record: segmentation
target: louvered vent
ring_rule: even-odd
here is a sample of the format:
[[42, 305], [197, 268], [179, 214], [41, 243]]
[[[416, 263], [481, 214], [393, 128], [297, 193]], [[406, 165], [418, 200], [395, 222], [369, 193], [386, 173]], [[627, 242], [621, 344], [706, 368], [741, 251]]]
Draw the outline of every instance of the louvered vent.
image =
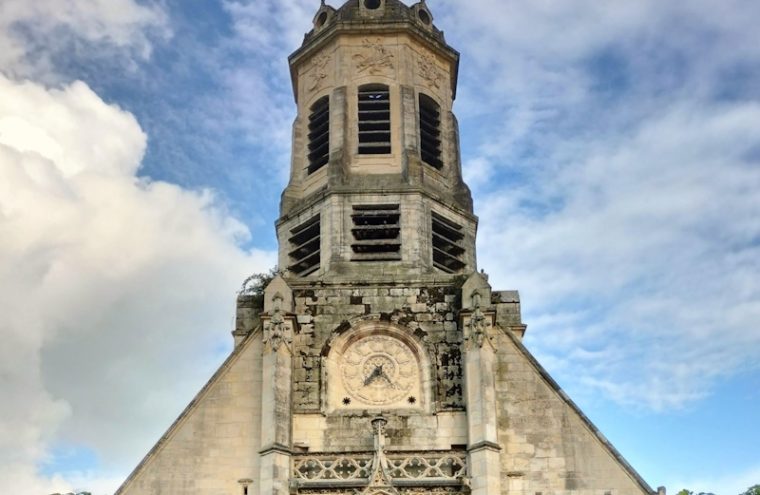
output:
[[419, 97], [419, 109], [421, 158], [426, 163], [437, 169], [441, 169], [443, 165], [441, 158], [440, 121], [440, 107], [434, 100], [422, 93]]
[[327, 164], [329, 160], [329, 139], [330, 135], [329, 122], [330, 112], [329, 97], [325, 96], [319, 100], [312, 106], [309, 118], [308, 151], [308, 173], [312, 174]]
[[291, 248], [289, 255], [291, 262], [289, 269], [298, 276], [306, 276], [318, 270], [320, 265], [320, 217], [318, 215], [290, 231], [292, 235], [289, 240]]
[[352, 246], [353, 253], [352, 260], [357, 261], [388, 261], [401, 259], [400, 212], [398, 205], [367, 205], [367, 206], [353, 206], [352, 221], [353, 225], [352, 232], [354, 239]]
[[390, 94], [387, 86], [372, 85], [360, 87], [358, 95], [358, 119], [359, 125], [358, 134], [359, 146], [358, 150], [359, 154], [391, 154], [390, 100]]
[[465, 250], [462, 246], [462, 241], [465, 235], [461, 232], [462, 227], [432, 211], [432, 233], [433, 255], [433, 266], [448, 273], [456, 273], [465, 267], [463, 260]]

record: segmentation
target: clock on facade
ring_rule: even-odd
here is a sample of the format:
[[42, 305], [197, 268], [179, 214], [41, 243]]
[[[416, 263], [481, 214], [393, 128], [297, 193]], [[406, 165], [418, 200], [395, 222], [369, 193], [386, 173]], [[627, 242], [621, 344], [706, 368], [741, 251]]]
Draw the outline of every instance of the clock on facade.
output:
[[408, 346], [394, 337], [379, 335], [372, 335], [360, 339], [349, 345], [343, 353], [340, 364], [340, 373], [345, 391], [360, 404], [371, 406], [386, 406], [398, 404], [415, 404], [419, 390], [420, 372], [417, 358]]

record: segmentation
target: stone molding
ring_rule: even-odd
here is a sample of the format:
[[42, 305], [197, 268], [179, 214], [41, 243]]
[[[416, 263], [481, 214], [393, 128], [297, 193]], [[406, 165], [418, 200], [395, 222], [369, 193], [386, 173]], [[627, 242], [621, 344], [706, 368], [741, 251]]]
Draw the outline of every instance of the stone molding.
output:
[[487, 450], [499, 452], [503, 449], [499, 444], [489, 441], [483, 441], [477, 443], [473, 445], [468, 448], [468, 452], [471, 453], [478, 452], [483, 450]]

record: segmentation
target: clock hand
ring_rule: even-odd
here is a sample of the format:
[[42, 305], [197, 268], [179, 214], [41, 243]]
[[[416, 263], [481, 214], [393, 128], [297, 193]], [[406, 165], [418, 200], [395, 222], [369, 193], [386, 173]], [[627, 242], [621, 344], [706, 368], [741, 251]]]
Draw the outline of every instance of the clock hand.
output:
[[384, 378], [385, 380], [391, 388], [396, 388], [396, 386], [391, 379], [385, 372], [382, 368], [382, 366], [380, 366], [379, 377]]
[[385, 374], [382, 370], [382, 365], [378, 366], [376, 366], [370, 375], [368, 375], [364, 381], [364, 385], [366, 386], [370, 384], [374, 379], [383, 375]]

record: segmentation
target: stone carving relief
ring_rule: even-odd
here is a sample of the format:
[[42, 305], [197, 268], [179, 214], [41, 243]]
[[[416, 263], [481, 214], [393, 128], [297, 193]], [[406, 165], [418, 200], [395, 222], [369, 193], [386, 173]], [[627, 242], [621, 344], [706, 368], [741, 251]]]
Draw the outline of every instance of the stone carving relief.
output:
[[320, 89], [322, 85], [328, 77], [328, 72], [327, 67], [331, 61], [330, 55], [324, 54], [320, 54], [313, 58], [309, 72], [309, 84], [306, 89], [311, 93], [312, 93]]
[[273, 298], [273, 307], [271, 315], [266, 323], [264, 330], [264, 344], [269, 346], [273, 352], [277, 352], [284, 343], [289, 350], [292, 343], [292, 329], [290, 324], [286, 321], [282, 306], [284, 299], [279, 292]]
[[421, 54], [418, 58], [417, 62], [418, 68], [418, 73], [421, 78], [429, 84], [432, 88], [439, 89], [443, 78], [443, 74], [436, 64], [434, 59], [430, 55]]
[[356, 63], [357, 72], [362, 73], [366, 72], [372, 75], [377, 75], [394, 69], [394, 56], [382, 42], [379, 37], [374, 41], [368, 39], [364, 39], [361, 53], [354, 54], [353, 58]]
[[359, 453], [352, 455], [311, 455], [295, 456], [293, 460], [293, 474], [299, 485], [307, 489], [343, 481], [363, 481], [368, 484], [361, 493], [365, 495], [383, 493], [397, 493], [396, 482], [402, 480], [407, 490], [412, 489], [418, 484], [428, 490], [435, 488], [435, 484], [446, 484], [452, 487], [452, 481], [459, 481], [460, 486], [465, 486], [467, 474], [466, 452], [462, 450], [435, 452], [407, 452], [387, 453], [386, 448], [386, 430], [387, 420], [379, 415], [371, 421], [374, 439], [374, 450], [372, 454]]
[[488, 341], [488, 330], [491, 325], [491, 317], [484, 314], [481, 308], [481, 296], [476, 290], [472, 295], [472, 301], [473, 311], [469, 318], [469, 320], [466, 324], [465, 340], [467, 348], [474, 348], [472, 347], [482, 348], [485, 342]]
[[463, 372], [462, 365], [461, 347], [459, 342], [439, 344], [435, 353], [437, 362], [438, 374], [438, 396], [442, 406], [445, 409], [457, 409], [464, 406], [463, 398], [462, 381]]
[[[391, 481], [395, 480], [440, 481], [463, 480], [466, 475], [466, 453], [462, 452], [438, 453], [417, 453], [413, 452], [405, 455], [385, 454], [388, 468], [388, 474]], [[366, 455], [332, 457], [326, 456], [297, 456], [294, 461], [294, 475], [296, 479], [306, 481], [337, 480], [369, 480], [373, 475], [374, 458]]]
[[347, 349], [340, 365], [340, 369], [345, 388], [354, 398], [363, 403], [371, 405], [387, 405], [403, 399], [410, 392], [420, 379], [417, 360], [409, 348], [397, 339], [385, 336], [371, 336], [359, 340]]
[[363, 493], [366, 495], [378, 495], [385, 494], [389, 495], [399, 493], [393, 488], [389, 469], [389, 465], [385, 450], [385, 427], [387, 424], [387, 420], [381, 416], [372, 419], [371, 423], [374, 434], [374, 445], [375, 449], [374, 454], [372, 472], [368, 486]]

